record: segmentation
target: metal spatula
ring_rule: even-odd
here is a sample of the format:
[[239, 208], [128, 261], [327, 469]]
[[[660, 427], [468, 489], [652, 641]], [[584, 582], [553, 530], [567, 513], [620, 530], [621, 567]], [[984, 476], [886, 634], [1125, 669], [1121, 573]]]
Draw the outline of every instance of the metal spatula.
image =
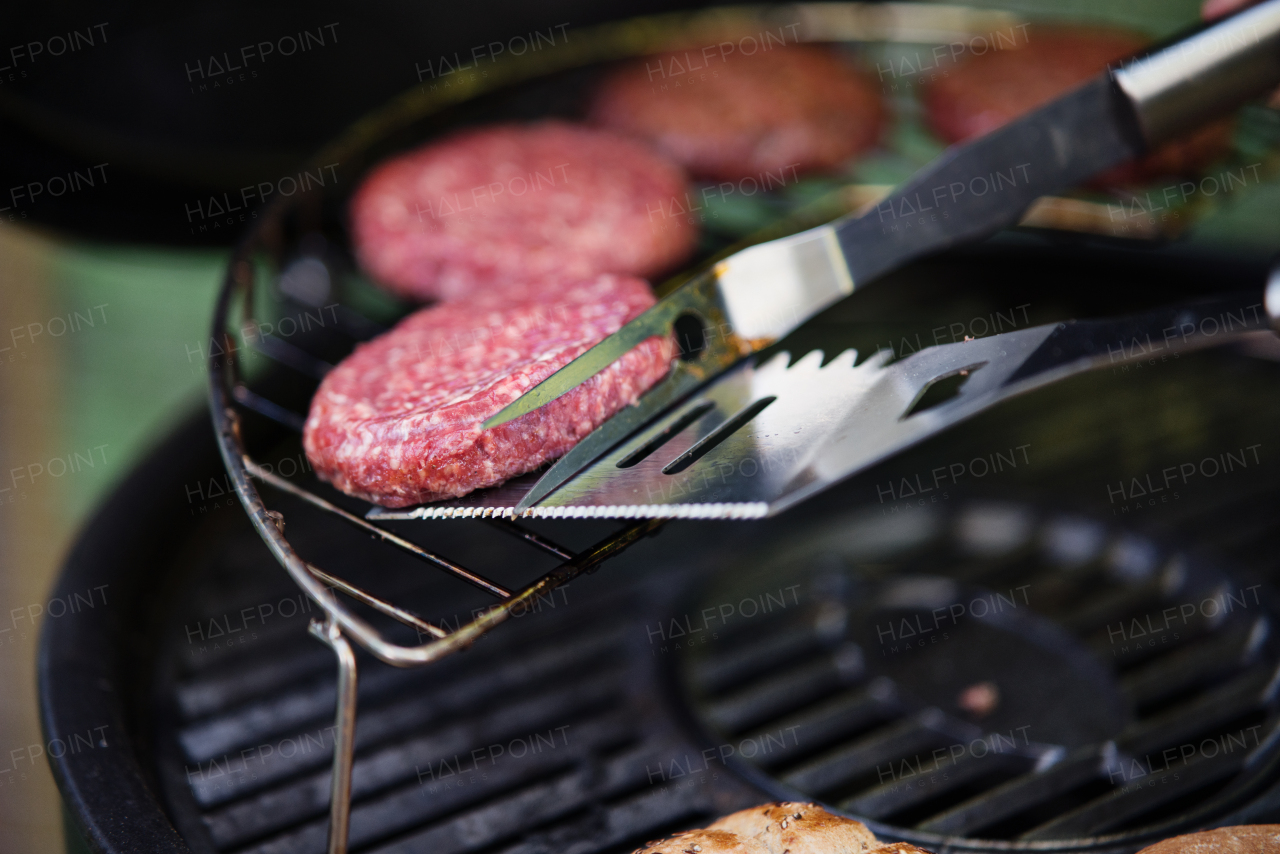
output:
[[[814, 351], [793, 362], [784, 352], [757, 366], [750, 361], [735, 367], [602, 456], [532, 506], [522, 504], [538, 483], [534, 474], [455, 501], [436, 503], [402, 511], [374, 510], [369, 519], [447, 518], [472, 516], [754, 518], [775, 514], [894, 454], [1008, 398], [1084, 371], [1273, 334], [1263, 294], [1248, 292], [1122, 318], [1053, 324], [925, 349], [887, 366], [889, 352], [883, 350], [855, 365], [855, 351], [847, 351], [824, 365], [821, 352]], [[954, 397], [930, 408], [921, 408], [930, 387], [953, 376], [965, 379]], [[1271, 308], [1280, 312], [1280, 289], [1277, 285]]]
[[695, 358], [683, 360], [636, 405], [614, 416], [557, 462], [523, 498], [522, 510], [543, 500], [633, 432], [660, 415], [700, 385], [787, 334], [813, 315], [887, 272], [915, 258], [988, 235], [1013, 223], [1038, 198], [1065, 190], [1229, 110], [1280, 81], [1280, 0], [1271, 0], [1092, 81], [1053, 102], [968, 144], [954, 147], [865, 214], [742, 250], [697, 276], [485, 422], [487, 429], [532, 411], [576, 387], [648, 337], [672, 334], [701, 345]]

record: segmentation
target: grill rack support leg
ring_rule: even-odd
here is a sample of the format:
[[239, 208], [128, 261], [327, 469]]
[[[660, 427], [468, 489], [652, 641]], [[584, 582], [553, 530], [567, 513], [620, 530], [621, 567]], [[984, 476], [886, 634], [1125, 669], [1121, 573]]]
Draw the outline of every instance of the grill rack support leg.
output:
[[331, 774], [330, 812], [327, 849], [328, 854], [346, 854], [348, 846], [357, 700], [357, 665], [353, 649], [333, 619], [322, 622], [313, 619], [309, 627], [310, 632], [325, 643], [334, 651], [338, 665], [333, 766]]

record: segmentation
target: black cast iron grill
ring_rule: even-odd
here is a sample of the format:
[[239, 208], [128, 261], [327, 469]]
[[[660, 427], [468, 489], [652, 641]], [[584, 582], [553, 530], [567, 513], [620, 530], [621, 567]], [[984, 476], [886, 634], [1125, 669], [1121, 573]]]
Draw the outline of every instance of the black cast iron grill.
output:
[[[561, 590], [465, 654], [421, 671], [369, 665], [361, 685], [350, 836], [352, 851], [626, 852], [651, 838], [772, 797], [817, 799], [867, 821], [884, 837], [913, 839], [938, 851], [1032, 846], [1045, 850], [1131, 851], [1161, 829], [1214, 823], [1253, 804], [1275, 784], [1275, 644], [1271, 588], [1235, 579], [1222, 565], [1116, 527], [1016, 505], [969, 502], [956, 510], [885, 522], [876, 509], [838, 518], [820, 529], [775, 536], [763, 559], [699, 579], [687, 566], [625, 581], [625, 566]], [[166, 796], [179, 812], [189, 810], [209, 851], [312, 852], [325, 850], [334, 687], [325, 650], [299, 644], [299, 623], [224, 651], [206, 628], [252, 601], [239, 589], [181, 625], [193, 643], [173, 644], [172, 727], [158, 753], [170, 755]], [[1137, 649], [1132, 620], [1153, 621], [1188, 601], [1198, 605], [1158, 646]], [[925, 638], [923, 616], [958, 603], [967, 610], [944, 624], [948, 638], [905, 652], [902, 620]], [[957, 689], [993, 682], [1000, 701], [983, 717], [957, 706]], [[1228, 602], [1229, 613], [1205, 618], [1204, 601]], [[1162, 761], [1163, 750], [1190, 744], [1195, 752]], [[861, 548], [876, 525], [879, 554]], [[1237, 513], [1241, 531], [1257, 520]]]
[[[1269, 586], [1246, 617], [1203, 626], [1164, 651], [1101, 662], [1089, 634], [1180, 592], [1245, 576], [1196, 563], [1173, 585], [1167, 560], [1181, 551], [1171, 533], [1151, 535], [1161, 558], [1154, 576], [1102, 556], [1082, 563], [1055, 589], [1063, 568], [1034, 545], [973, 556], [974, 538], [950, 530], [947, 513], [929, 537], [901, 540], [870, 565], [835, 547], [783, 566], [761, 555], [812, 536], [786, 518], [751, 525], [749, 547], [730, 557], [745, 529], [693, 524], [665, 528], [662, 547], [621, 554], [658, 525], [452, 523], [378, 528], [363, 521], [363, 508], [282, 463], [302, 459], [295, 435], [316, 382], [359, 341], [379, 331], [346, 298], [361, 291], [342, 246], [342, 194], [303, 193], [272, 205], [233, 259], [215, 316], [210, 365], [216, 437], [227, 471], [216, 475], [235, 499], [219, 508], [172, 507], [156, 496], [190, 496], [189, 481], [157, 493], [155, 470], [120, 492], [127, 524], [94, 523], [63, 582], [74, 587], [105, 551], [131, 563], [118, 586], [124, 617], [91, 615], [73, 629], [48, 628], [42, 665], [43, 705], [49, 737], [108, 721], [113, 736], [101, 751], [59, 759], [54, 769], [93, 845], [103, 850], [315, 851], [344, 849], [348, 794], [352, 851], [625, 853], [643, 841], [773, 797], [813, 797], [868, 819], [884, 837], [915, 839], [937, 850], [1043, 850], [1129, 852], [1164, 829], [1275, 815], [1270, 680], [1276, 660]], [[382, 157], [455, 125], [576, 113], [596, 63], [660, 45], [661, 27], [640, 38], [623, 26], [501, 69], [512, 90], [423, 97], [411, 94], [318, 159], [349, 164], [351, 177]], [[970, 659], [933, 679], [877, 659], [876, 619], [916, 617], [924, 604], [951, 603], [946, 592], [1012, 594], [1002, 574], [1028, 579], [1036, 592], [1011, 623], [975, 617], [948, 651], [988, 649], [990, 632], [1058, 650], [999, 674]], [[1190, 763], [1182, 787], [1120, 794], [1106, 771], [1172, 743], [1257, 724], [1260, 740], [1244, 761]], [[752, 596], [776, 596], [801, 579], [793, 603], [767, 620], [744, 616], [707, 646], [664, 650], [652, 631], [724, 602], [716, 569], [754, 568]], [[1274, 553], [1275, 521], [1225, 503], [1226, 514], [1198, 537], [1252, 554]], [[1216, 259], [1198, 268], [1174, 257], [1158, 285], [1162, 302], [1233, 276], [1257, 284], [1257, 268]], [[955, 775], [925, 790], [887, 785], [882, 769], [924, 768], [938, 749], [985, 739], [996, 756], [954, 756]], [[1000, 716], [1065, 674], [1102, 693], [1097, 715], [1089, 697], [1066, 697], [1064, 722], [1041, 706], [1008, 723]], [[954, 688], [997, 682], [1000, 701], [979, 721], [921, 687], [934, 682]], [[1096, 247], [1088, 268], [1151, 274], [1149, 257]], [[956, 276], [951, 260], [934, 278], [971, 280], [948, 291], [976, 293], [991, 284], [990, 258], [979, 251], [968, 273]], [[1070, 265], [1084, 256], [1072, 246], [1035, 282], [1041, 299], [1054, 275], [1073, 280], [1059, 292], [1080, 296]], [[870, 499], [847, 489], [824, 496], [816, 515], [840, 514]], [[312, 616], [328, 618], [312, 628], [339, 656], [339, 681], [333, 685], [331, 657], [303, 629]], [[264, 334], [255, 321], [287, 318], [308, 334]], [[843, 350], [851, 328], [818, 320], [810, 331], [833, 337]], [[1024, 286], [1027, 260], [1013, 251], [1004, 278]], [[1119, 288], [1093, 302], [1104, 312], [1122, 311]], [[1059, 517], [1034, 516], [1029, 545]], [[348, 778], [342, 765], [342, 733], [356, 756]], [[273, 363], [265, 377], [250, 363], [250, 352]], [[286, 586], [276, 559], [308, 596]], [[358, 662], [360, 719], [352, 727]], [[423, 672], [386, 667], [428, 661]], [[268, 511], [253, 483], [267, 484]], [[610, 572], [587, 577], [607, 557]]]
[[[352, 850], [627, 853], [645, 841], [767, 799], [810, 797], [868, 821], [882, 837], [912, 839], [933, 850], [1129, 852], [1174, 829], [1280, 817], [1280, 778], [1274, 773], [1275, 547], [1280, 532], [1269, 468], [1257, 467], [1147, 519], [1042, 511], [1027, 495], [1066, 501], [1115, 477], [1095, 453], [1120, 436], [1165, 441], [1125, 426], [1132, 386], [1100, 376], [1090, 400], [1116, 427], [1030, 476], [1002, 505], [958, 496], [931, 508], [890, 513], [872, 484], [993, 443], [1006, 421], [1030, 441], [1080, 393], [1070, 388], [984, 420], [834, 490], [803, 513], [741, 526], [734, 523], [675, 524], [568, 587], [545, 593], [467, 650], [419, 671], [389, 667], [361, 653], [350, 834]], [[185, 435], [113, 500], [72, 558], [63, 593], [109, 581], [122, 610], [51, 626], [44, 642], [43, 703], [50, 738], [110, 723], [110, 747], [61, 758], [54, 769], [97, 849], [118, 852], [154, 829], [146, 850], [213, 852], [325, 850], [336, 690], [330, 654], [304, 630], [320, 609], [291, 585], [240, 510], [213, 458], [207, 426], [195, 439]], [[287, 492], [273, 498], [300, 553], [321, 556], [334, 573], [450, 631], [492, 600]], [[547, 572], [561, 560], [478, 519], [391, 527], [501, 584]], [[1224, 443], [1217, 426], [1242, 422], [1229, 402], [1276, 381], [1269, 365], [1207, 353], [1150, 385], [1153, 394], [1214, 414], [1191, 421]], [[1192, 614], [1167, 645], [1124, 649], [1133, 618], [1154, 626], [1168, 606], [1248, 593], [1224, 619]], [[243, 440], [265, 464], [300, 459], [296, 433], [247, 406]], [[255, 398], [300, 413], [313, 384], [280, 367], [246, 381]], [[574, 552], [608, 533], [608, 522], [537, 522], [527, 533]], [[960, 602], [968, 610], [942, 629], [954, 636], [905, 656], [903, 619], [922, 636], [935, 610]], [[1225, 755], [1174, 757], [1180, 778], [1155, 785], [1165, 749], [1227, 737]], [[333, 363], [351, 340], [329, 328], [286, 343]], [[999, 700], [981, 715], [957, 702], [962, 691], [993, 682]], [[363, 611], [395, 643], [421, 641], [410, 626]], [[989, 255], [938, 266], [939, 289], [969, 264], [991, 277]], [[1280, 415], [1257, 410], [1251, 422], [1264, 440]], [[703, 612], [729, 603], [735, 611], [708, 631]], [[290, 480], [344, 503], [303, 472]], [[848, 337], [851, 328], [833, 321], [819, 336]], [[972, 602], [995, 596], [995, 614], [977, 614]], [[914, 306], [923, 298], [905, 284], [899, 298]], [[1025, 262], [1011, 258], [1011, 282]]]
[[[661, 620], [718, 609], [725, 592], [692, 604], [647, 587], [616, 587], [592, 602], [555, 605], [556, 585], [582, 574], [580, 564], [520, 608], [543, 613], [421, 674], [363, 664], [350, 793], [350, 846], [353, 851], [629, 851], [646, 840], [769, 797], [815, 799], [870, 822], [881, 836], [913, 840], [936, 850], [1018, 847], [1125, 852], [1176, 828], [1213, 823], [1237, 811], [1275, 783], [1277, 645], [1262, 583], [1246, 588], [1221, 566], [1145, 536], [1027, 509], [978, 506], [966, 513], [839, 520], [834, 529], [857, 541], [901, 537], [878, 570], [831, 546], [773, 565], [753, 555], [751, 577], [765, 607], [790, 590], [795, 601], [766, 620], [740, 619], [712, 643], [688, 648], [639, 637], [636, 615]], [[184, 804], [209, 851], [323, 852], [334, 820], [329, 766], [341, 728], [333, 724], [334, 690], [323, 657], [301, 649], [279, 658], [255, 652], [245, 671], [232, 657], [206, 675], [194, 671], [174, 686], [173, 742], [163, 748], [184, 770], [168, 774], [170, 799]], [[453, 594], [392, 573], [369, 572], [369, 546], [334, 554], [322, 529], [336, 517], [382, 540], [399, 532], [366, 524], [352, 504], [311, 479], [265, 475], [251, 462], [247, 470], [276, 489], [298, 554], [325, 556], [320, 580], [418, 630], [416, 640], [385, 619], [379, 633], [403, 649], [458, 632], [485, 608], [439, 609]], [[290, 376], [284, 397], [231, 375], [233, 398], [243, 410], [296, 432], [310, 387], [370, 323], [344, 308], [342, 324], [314, 329], [303, 346], [269, 335], [246, 341]], [[490, 519], [514, 540], [484, 564], [543, 578], [559, 561], [614, 554], [657, 526], [630, 527], [583, 550], [558, 534]], [[289, 293], [308, 273], [328, 282], [342, 264], [320, 248], [296, 256], [281, 272], [283, 316], [302, 317], [311, 309]], [[511, 583], [442, 547], [426, 559], [490, 592]], [[1140, 645], [1134, 619], [1151, 631], [1172, 606], [1178, 629], [1156, 648]], [[1257, 523], [1248, 513], [1202, 538], [1258, 536]], [[966, 711], [957, 696], [965, 689], [997, 697], [993, 711]], [[1219, 602], [1224, 614], [1182, 613], [1184, 603]], [[553, 562], [545, 568], [529, 559], [529, 544]], [[399, 548], [419, 559], [426, 554], [409, 540]]]

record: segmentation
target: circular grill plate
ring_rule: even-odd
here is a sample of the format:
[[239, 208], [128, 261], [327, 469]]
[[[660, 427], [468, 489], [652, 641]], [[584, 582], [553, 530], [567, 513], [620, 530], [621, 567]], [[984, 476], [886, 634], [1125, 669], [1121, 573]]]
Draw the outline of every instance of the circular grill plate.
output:
[[1118, 527], [1014, 504], [973, 503], [922, 508], [887, 523], [881, 507], [870, 507], [802, 531], [773, 545], [768, 556], [727, 572], [690, 608], [683, 635], [664, 638], [679, 657], [679, 683], [708, 740], [721, 746], [726, 759], [785, 799], [816, 799], [874, 824], [879, 831], [927, 845], [1002, 845], [1074, 849], [1085, 839], [1135, 840], [1189, 819], [1213, 822], [1237, 807], [1242, 794], [1271, 779], [1276, 733], [1274, 676], [1280, 658], [1262, 585], [1240, 582], [1220, 565]]

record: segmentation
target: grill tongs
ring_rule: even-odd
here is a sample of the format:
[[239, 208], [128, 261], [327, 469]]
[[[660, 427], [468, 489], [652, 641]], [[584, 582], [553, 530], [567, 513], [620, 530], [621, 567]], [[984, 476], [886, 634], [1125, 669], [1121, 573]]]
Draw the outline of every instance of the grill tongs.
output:
[[[379, 519], [460, 516], [753, 517], [773, 513], [999, 400], [1083, 369], [1129, 360], [1132, 339], [1177, 349], [1223, 342], [1229, 333], [1205, 334], [1199, 323], [1227, 317], [1231, 336], [1259, 331], [1269, 322], [1259, 300], [1194, 307], [1122, 321], [1047, 326], [927, 350], [885, 368], [886, 354], [876, 354], [855, 367], [853, 353], [843, 354], [824, 367], [814, 353], [788, 367], [782, 355], [759, 367], [734, 365], [777, 340], [820, 311], [909, 260], [984, 237], [1013, 224], [1038, 197], [1059, 193], [1231, 110], [1280, 82], [1280, 0], [1271, 0], [1112, 70], [1013, 123], [948, 151], [868, 212], [737, 252], [695, 277], [488, 420], [485, 429], [519, 417], [568, 392], [650, 336], [676, 334], [687, 350], [665, 380], [592, 433], [535, 481], [531, 477], [464, 499], [400, 511], [373, 510]], [[936, 381], [964, 372], [973, 375], [958, 398], [943, 406], [908, 416], [919, 397]], [[708, 387], [681, 406], [680, 401], [713, 379]]]

